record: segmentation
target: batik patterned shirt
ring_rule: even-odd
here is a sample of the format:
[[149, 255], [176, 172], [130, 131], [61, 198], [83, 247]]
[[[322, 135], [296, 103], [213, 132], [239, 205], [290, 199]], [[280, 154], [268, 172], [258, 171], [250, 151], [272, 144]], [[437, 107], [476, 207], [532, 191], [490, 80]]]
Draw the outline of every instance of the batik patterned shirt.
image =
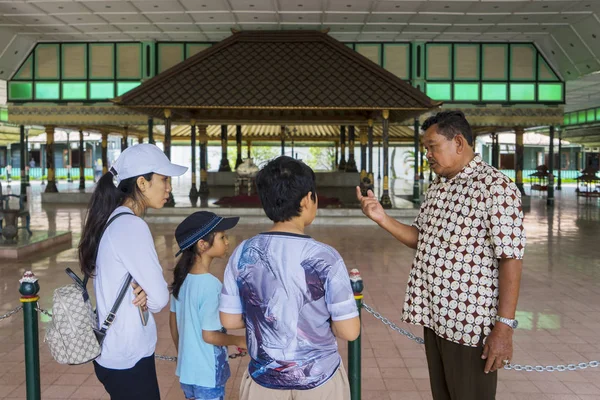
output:
[[340, 255], [332, 248], [305, 236], [273, 232], [258, 235], [241, 243], [233, 253], [226, 268], [219, 311], [231, 314], [242, 314], [246, 325], [248, 351], [251, 358], [248, 367], [250, 376], [260, 385], [268, 388], [301, 390], [315, 388], [325, 383], [336, 373], [341, 361], [336, 340], [331, 329], [331, 320], [338, 321], [357, 317], [358, 313], [346, 267]]
[[404, 305], [403, 320], [430, 328], [440, 337], [453, 342], [473, 347], [480, 345], [483, 339], [489, 335], [493, 327], [498, 305], [499, 259], [507, 258], [522, 259], [526, 242], [520, 191], [508, 177], [486, 163], [477, 155], [460, 173], [451, 179], [437, 178], [430, 187], [414, 224], [419, 230], [417, 250], [409, 276]]

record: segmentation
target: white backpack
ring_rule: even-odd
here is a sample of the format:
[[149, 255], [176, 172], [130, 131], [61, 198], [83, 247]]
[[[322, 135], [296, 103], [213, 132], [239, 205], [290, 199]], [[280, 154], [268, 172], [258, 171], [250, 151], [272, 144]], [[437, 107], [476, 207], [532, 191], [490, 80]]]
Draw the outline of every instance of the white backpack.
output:
[[[65, 272], [73, 279], [74, 283], [56, 289], [53, 295], [52, 320], [47, 326], [44, 340], [48, 345], [53, 358], [60, 364], [68, 364], [75, 365], [87, 363], [95, 359], [100, 355], [102, 343], [108, 329], [114, 320], [117, 311], [124, 297], [132, 279], [131, 274], [127, 277], [111, 310], [103, 324], [99, 326], [96, 314], [93, 309], [86, 287], [88, 278], [81, 279], [68, 267]], [[111, 218], [107, 223], [101, 235], [100, 239], [110, 224], [121, 215], [132, 213], [120, 213]]]

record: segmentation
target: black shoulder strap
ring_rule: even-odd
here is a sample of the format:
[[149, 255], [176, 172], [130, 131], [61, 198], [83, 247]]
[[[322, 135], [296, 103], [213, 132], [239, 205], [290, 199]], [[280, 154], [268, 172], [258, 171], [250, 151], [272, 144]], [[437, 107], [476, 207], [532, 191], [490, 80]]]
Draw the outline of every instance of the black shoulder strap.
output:
[[100, 327], [99, 325], [99, 329], [102, 335], [105, 335], [107, 330], [113, 322], [116, 316], [116, 314], [123, 300], [132, 280], [132, 276], [128, 273], [125, 281], [122, 286], [115, 302], [111, 310], [107, 315], [104, 321]]
[[[100, 243], [103, 236], [107, 229], [113, 221], [120, 217], [120, 216], [127, 215], [136, 215], [130, 212], [122, 212], [115, 215], [111, 218], [108, 221], [105, 225], [104, 228], [101, 233], [100, 237], [98, 241], [98, 245], [96, 249], [95, 254], [93, 259], [95, 264], [97, 257]], [[82, 283], [84, 291], [87, 291], [87, 283], [89, 279], [90, 278], [86, 275], [85, 275]]]
[[[99, 326], [101, 335], [105, 335], [107, 330], [113, 322], [116, 316], [116, 312], [117, 312], [123, 300], [132, 280], [132, 276], [128, 273], [125, 281], [122, 286], [116, 299], [110, 311], [101, 326]], [[123, 212], [113, 216], [107, 223], [104, 228], [100, 237], [100, 241], [108, 227], [114, 220], [123, 215], [128, 215], [126, 214], [135, 215], [129, 212]], [[88, 277], [86, 276], [84, 280], [84, 288], [86, 284]], [[95, 260], [97, 257], [98, 250], [97, 248]], [[100, 242], [99, 240], [98, 247], [99, 247]]]

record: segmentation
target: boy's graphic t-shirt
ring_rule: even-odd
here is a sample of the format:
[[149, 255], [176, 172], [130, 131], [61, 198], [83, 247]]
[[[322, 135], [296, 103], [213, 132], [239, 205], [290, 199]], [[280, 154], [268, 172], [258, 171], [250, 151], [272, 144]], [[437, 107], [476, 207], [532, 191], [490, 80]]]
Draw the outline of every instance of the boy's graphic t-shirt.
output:
[[346, 267], [339, 253], [334, 249], [307, 236], [275, 232], [260, 234], [243, 242], [237, 247], [230, 259], [226, 269], [221, 297], [220, 311], [232, 314], [242, 314], [245, 322], [249, 356], [249, 374], [261, 386], [278, 389], [311, 389], [321, 385], [330, 379], [337, 370], [341, 361], [338, 351], [336, 339], [331, 330], [330, 320], [339, 321], [359, 316]]
[[179, 335], [178, 355], [176, 373], [182, 383], [210, 388], [223, 387], [230, 376], [227, 348], [206, 343], [202, 337], [202, 331], [220, 331], [222, 327], [219, 316], [219, 296], [223, 285], [215, 276], [208, 274], [188, 274], [179, 291], [178, 300], [171, 296], [171, 311], [176, 313], [177, 324]]

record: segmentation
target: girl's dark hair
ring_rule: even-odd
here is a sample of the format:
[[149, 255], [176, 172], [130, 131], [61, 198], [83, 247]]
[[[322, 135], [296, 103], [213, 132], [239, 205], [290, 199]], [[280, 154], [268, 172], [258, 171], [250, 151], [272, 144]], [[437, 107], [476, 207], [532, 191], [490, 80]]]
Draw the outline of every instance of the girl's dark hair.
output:
[[[175, 298], [178, 299], [180, 289], [184, 281], [194, 264], [197, 256], [196, 248], [197, 242], [195, 244], [184, 250], [173, 271], [174, 279], [170, 287], [172, 293]], [[216, 234], [216, 232], [212, 232], [202, 239], [211, 246], [213, 245]]]
[[[80, 266], [83, 273], [88, 278], [94, 276], [95, 272], [97, 251], [102, 232], [112, 212], [119, 206], [123, 204], [126, 200], [131, 199], [137, 204], [143, 205], [143, 196], [136, 182], [139, 176], [126, 179], [120, 182], [116, 188], [113, 182], [113, 173], [107, 172], [99, 180], [93, 193], [89, 204], [81, 239], [78, 248]], [[153, 173], [149, 173], [141, 176], [148, 182], [152, 179]]]

